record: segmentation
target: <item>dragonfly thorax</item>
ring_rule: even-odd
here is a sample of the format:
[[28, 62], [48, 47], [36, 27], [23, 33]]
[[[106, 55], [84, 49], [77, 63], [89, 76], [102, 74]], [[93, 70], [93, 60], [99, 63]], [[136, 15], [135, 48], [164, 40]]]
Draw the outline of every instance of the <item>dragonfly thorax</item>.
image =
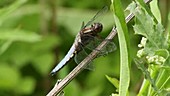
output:
[[93, 23], [89, 28], [85, 28], [82, 30], [82, 34], [86, 34], [90, 35], [95, 36], [102, 31], [103, 27], [101, 23]]
[[101, 23], [93, 23], [95, 24], [91, 25], [91, 29], [94, 33], [95, 31], [95, 34], [100, 33], [102, 31], [103, 27]]

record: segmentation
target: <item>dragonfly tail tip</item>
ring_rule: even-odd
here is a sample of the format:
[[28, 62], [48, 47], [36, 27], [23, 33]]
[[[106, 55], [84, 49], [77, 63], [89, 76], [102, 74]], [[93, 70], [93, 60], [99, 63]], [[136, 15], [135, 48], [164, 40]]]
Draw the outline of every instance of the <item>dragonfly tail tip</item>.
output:
[[50, 73], [51, 76], [54, 76], [56, 72], [52, 71]]

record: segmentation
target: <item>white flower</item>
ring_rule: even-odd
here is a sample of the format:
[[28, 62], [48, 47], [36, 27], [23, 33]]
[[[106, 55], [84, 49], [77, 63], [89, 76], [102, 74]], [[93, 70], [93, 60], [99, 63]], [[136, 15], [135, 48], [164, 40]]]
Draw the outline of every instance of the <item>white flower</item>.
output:
[[154, 61], [155, 57], [153, 56], [146, 56], [146, 58], [148, 62], [149, 63], [153, 63], [155, 60]]
[[146, 56], [146, 58], [148, 62], [148, 63], [152, 63], [160, 65], [164, 63], [166, 60], [164, 57], [157, 55], [153, 55], [155, 56]]
[[138, 47], [140, 48], [144, 47], [140, 44], [138, 44]]
[[112, 93], [112, 95], [110, 96], [119, 96], [119, 94]]
[[141, 48], [145, 46], [147, 41], [147, 38], [144, 37], [143, 36], [140, 44], [138, 44], [139, 49], [140, 48]]
[[141, 58], [144, 54], [144, 49], [140, 49], [139, 51], [138, 49], [137, 56], [137, 57]]

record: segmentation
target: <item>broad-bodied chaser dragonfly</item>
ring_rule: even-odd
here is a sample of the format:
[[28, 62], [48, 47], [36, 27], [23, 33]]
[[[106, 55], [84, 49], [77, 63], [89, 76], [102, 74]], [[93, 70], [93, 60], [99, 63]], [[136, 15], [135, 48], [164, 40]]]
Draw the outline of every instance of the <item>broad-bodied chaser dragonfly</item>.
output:
[[[78, 63], [84, 59], [86, 57], [79, 55], [82, 54], [83, 48], [84, 47], [88, 46], [88, 48], [93, 50], [94, 49], [95, 49], [101, 40], [98, 39], [98, 41], [96, 38], [101, 31], [102, 31], [103, 27], [104, 26], [100, 23], [95, 22], [98, 17], [103, 14], [107, 11], [108, 7], [104, 7], [88, 22], [85, 26], [83, 21], [82, 26], [80, 32], [77, 34], [74, 42], [67, 54], [65, 56], [59, 63], [51, 72], [52, 75], [56, 73], [58, 71], [63, 67], [65, 66], [68, 61], [70, 61], [71, 58], [75, 57], [76, 64], [77, 63]], [[112, 42], [110, 42], [110, 44], [104, 48], [106, 50], [100, 50], [102, 55], [104, 55], [115, 50], [116, 48], [115, 44]], [[76, 59], [80, 57], [82, 59]], [[89, 26], [90, 25], [92, 26]]]

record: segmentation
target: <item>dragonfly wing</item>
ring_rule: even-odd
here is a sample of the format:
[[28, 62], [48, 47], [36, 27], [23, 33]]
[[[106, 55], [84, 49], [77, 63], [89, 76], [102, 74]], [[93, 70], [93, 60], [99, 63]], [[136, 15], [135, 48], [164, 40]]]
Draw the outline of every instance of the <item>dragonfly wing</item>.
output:
[[80, 30], [82, 30], [84, 27], [85, 25], [83, 20], [82, 25]]
[[[107, 54], [116, 50], [116, 45], [114, 44], [115, 43], [109, 40], [108, 44], [105, 46], [104, 46], [102, 50], [97, 50], [101, 52], [99, 54], [98, 57], [100, 56], [107, 55]], [[88, 43], [85, 47], [89, 49], [90, 50], [95, 50], [98, 45], [104, 40], [102, 39], [100, 39], [96, 37], [93, 38], [95, 39], [92, 39], [90, 43]]]
[[[82, 61], [87, 57], [89, 53], [82, 47], [84, 46], [80, 46], [83, 48], [81, 48], [82, 50], [75, 55], [74, 60], [77, 64], [81, 63], [81, 61]], [[86, 69], [93, 70], [94, 69], [94, 65], [92, 64], [92, 60], [85, 68]]]
[[103, 41], [101, 39], [97, 39], [99, 38], [92, 36], [94, 37], [89, 37], [94, 39], [90, 39], [90, 41], [85, 47], [89, 49], [89, 50], [93, 50]]
[[103, 47], [103, 48], [100, 52], [98, 56], [103, 56], [108, 54], [116, 50], [117, 48], [114, 42], [110, 41], [109, 41], [107, 45]]
[[84, 28], [99, 20], [99, 16], [101, 18], [103, 14], [105, 14], [107, 12], [108, 8], [107, 6], [104, 6], [101, 10], [96, 13], [96, 15], [92, 18], [91, 19], [88, 23], [87, 21], [87, 24], [82, 28]]

